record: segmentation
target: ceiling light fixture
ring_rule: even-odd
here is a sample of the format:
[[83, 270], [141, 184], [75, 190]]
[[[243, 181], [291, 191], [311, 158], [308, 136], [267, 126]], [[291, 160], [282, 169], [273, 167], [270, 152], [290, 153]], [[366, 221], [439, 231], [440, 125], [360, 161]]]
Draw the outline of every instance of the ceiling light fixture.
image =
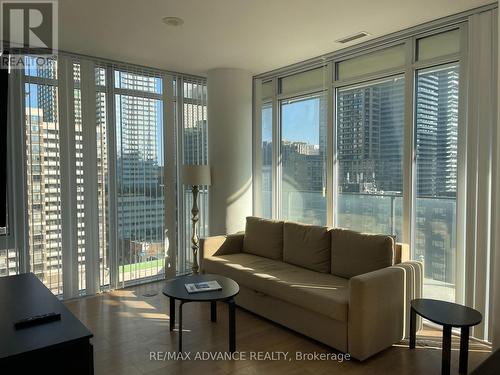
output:
[[169, 26], [179, 26], [183, 24], [184, 23], [183, 19], [182, 19], [178, 17], [164, 17], [162, 20], [162, 22]]
[[371, 35], [371, 34], [368, 33], [363, 31], [355, 34], [344, 37], [336, 40], [335, 42], [340, 43], [347, 43], [355, 40], [361, 38]]

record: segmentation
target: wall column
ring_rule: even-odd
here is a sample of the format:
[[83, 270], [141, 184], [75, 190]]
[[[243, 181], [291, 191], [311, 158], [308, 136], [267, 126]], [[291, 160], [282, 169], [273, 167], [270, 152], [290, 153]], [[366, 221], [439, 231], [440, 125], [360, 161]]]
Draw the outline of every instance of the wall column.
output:
[[212, 177], [212, 184], [210, 188], [210, 235], [238, 232], [245, 229], [245, 218], [252, 214], [252, 78], [251, 73], [240, 69], [218, 68], [209, 71], [207, 76], [208, 92], [208, 121], [210, 129], [208, 140], [208, 146]]

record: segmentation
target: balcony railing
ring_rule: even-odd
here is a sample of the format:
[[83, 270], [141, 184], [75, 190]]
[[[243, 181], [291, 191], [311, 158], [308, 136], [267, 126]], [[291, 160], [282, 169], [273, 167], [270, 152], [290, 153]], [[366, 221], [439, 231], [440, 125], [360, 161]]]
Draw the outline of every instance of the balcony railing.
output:
[[[418, 196], [415, 203], [413, 235], [412, 258], [423, 262], [425, 275], [424, 288], [426, 295], [441, 299], [454, 300], [454, 289], [456, 274], [456, 201], [455, 197], [439, 196]], [[397, 240], [402, 238], [403, 212], [403, 197], [397, 194], [363, 193], [349, 193], [338, 193], [338, 199], [336, 203], [337, 211], [335, 218], [336, 225], [364, 232], [379, 233], [385, 233], [395, 235]], [[321, 192], [303, 191], [282, 191], [282, 217], [291, 220], [320, 225], [326, 225], [326, 198]], [[270, 202], [270, 192], [263, 192], [263, 202]]]

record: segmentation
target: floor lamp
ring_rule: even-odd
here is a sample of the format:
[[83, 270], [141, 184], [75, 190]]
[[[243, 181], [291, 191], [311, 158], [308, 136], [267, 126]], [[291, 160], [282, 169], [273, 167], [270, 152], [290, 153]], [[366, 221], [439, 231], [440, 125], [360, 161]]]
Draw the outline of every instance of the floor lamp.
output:
[[198, 259], [199, 241], [199, 237], [197, 233], [197, 224], [199, 220], [198, 195], [200, 186], [211, 186], [211, 181], [210, 166], [206, 165], [184, 165], [182, 169], [182, 180], [183, 184], [192, 186], [193, 202], [191, 211], [192, 217], [191, 216], [192, 224], [192, 231], [191, 246], [193, 253], [192, 273], [197, 274], [199, 270]]

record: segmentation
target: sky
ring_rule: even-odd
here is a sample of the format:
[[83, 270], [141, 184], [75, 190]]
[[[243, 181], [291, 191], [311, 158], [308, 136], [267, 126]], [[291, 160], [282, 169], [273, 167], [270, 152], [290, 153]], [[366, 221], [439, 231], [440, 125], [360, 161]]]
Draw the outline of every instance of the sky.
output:
[[[320, 102], [319, 98], [309, 98], [309, 99], [291, 102], [282, 104], [281, 120], [282, 126], [282, 139], [289, 141], [299, 141], [317, 145], [319, 144], [319, 106]], [[271, 141], [272, 137], [272, 109], [269, 107], [265, 107], [262, 112], [262, 137], [263, 141]]]

